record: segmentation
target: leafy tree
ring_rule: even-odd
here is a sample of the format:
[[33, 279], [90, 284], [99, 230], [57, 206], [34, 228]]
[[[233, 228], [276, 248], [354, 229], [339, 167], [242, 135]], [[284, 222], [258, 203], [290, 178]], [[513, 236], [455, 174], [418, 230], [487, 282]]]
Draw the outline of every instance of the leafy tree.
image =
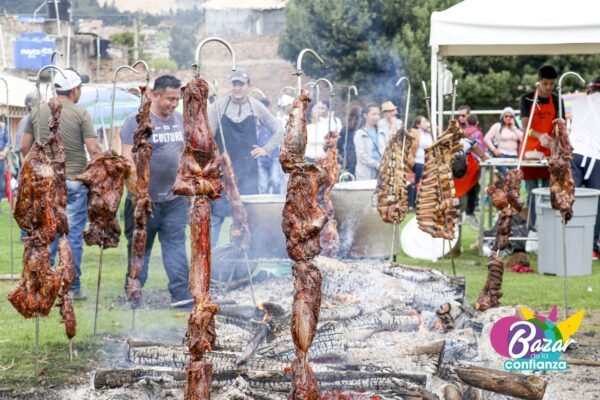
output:
[[[361, 99], [380, 101], [391, 99], [403, 110], [405, 89], [393, 86], [400, 76], [408, 76], [412, 86], [411, 114], [409, 123], [416, 114], [425, 114], [421, 81], [426, 81], [429, 88], [430, 74], [430, 52], [429, 41], [431, 12], [447, 9], [459, 0], [422, 0], [417, 2], [409, 0], [330, 0], [326, 2], [319, 0], [290, 0], [286, 6], [286, 30], [280, 40], [279, 54], [294, 63], [298, 54], [304, 47], [314, 48], [326, 61], [325, 68], [310, 56], [306, 56], [303, 66], [307, 73], [315, 78], [325, 76], [335, 83], [337, 90], [345, 95], [345, 85], [357, 84]], [[500, 109], [508, 105], [518, 108], [519, 95], [534, 86], [537, 68], [546, 62], [555, 65], [560, 73], [573, 69], [589, 80], [597, 74], [596, 67], [600, 61], [600, 55], [588, 56], [563, 56], [475, 57], [452, 57], [445, 60], [448, 67], [459, 81], [457, 92], [457, 105], [468, 104], [475, 109]], [[564, 91], [575, 89], [579, 86], [574, 80], [565, 81]], [[451, 104], [447, 99], [446, 110]]]
[[179, 68], [189, 68], [194, 62], [194, 56], [195, 46], [197, 45], [196, 34], [197, 30], [195, 25], [191, 25], [175, 24], [171, 29], [171, 40], [169, 48], [169, 57], [176, 62]]
[[[112, 41], [113, 45], [125, 47], [127, 49], [128, 59], [128, 64], [131, 64], [137, 60], [132, 59], [134, 58], [134, 48], [135, 42], [134, 37], [134, 33], [130, 31], [125, 31], [116, 33], [110, 36], [110, 40]], [[143, 47], [144, 35], [139, 35], [139, 45], [140, 49]], [[145, 58], [144, 54], [140, 50], [139, 54], [140, 58], [144, 59]]]
[[160, 57], [151, 61], [150, 66], [153, 69], [158, 71], [173, 70], [177, 69], [177, 65], [176, 62], [168, 58], [164, 57]]

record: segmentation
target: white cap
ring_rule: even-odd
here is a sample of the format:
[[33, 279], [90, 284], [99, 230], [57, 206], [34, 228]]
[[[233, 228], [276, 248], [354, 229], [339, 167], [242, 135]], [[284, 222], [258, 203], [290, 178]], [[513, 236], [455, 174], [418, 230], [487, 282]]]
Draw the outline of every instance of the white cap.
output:
[[278, 106], [283, 108], [293, 104], [294, 100], [294, 98], [288, 95], [285, 95], [285, 94], [281, 96], [278, 102]]
[[54, 84], [55, 88], [60, 91], [67, 91], [77, 87], [82, 84], [81, 78], [78, 73], [72, 70], [63, 70], [64, 76], [59, 72], [55, 72]]

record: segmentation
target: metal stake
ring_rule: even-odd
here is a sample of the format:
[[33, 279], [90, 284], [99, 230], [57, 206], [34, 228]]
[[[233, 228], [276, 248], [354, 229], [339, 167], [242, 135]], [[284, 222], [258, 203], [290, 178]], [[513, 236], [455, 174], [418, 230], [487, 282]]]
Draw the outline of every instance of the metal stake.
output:
[[304, 73], [302, 69], [302, 64], [303, 58], [306, 53], [310, 53], [319, 61], [324, 64], [323, 59], [313, 50], [309, 48], [304, 48], [299, 54], [297, 58], [296, 70], [297, 71], [293, 74], [297, 76], [297, 92], [299, 96], [301, 94], [302, 86], [302, 82], [301, 78]]
[[566, 231], [566, 225], [564, 222], [562, 225], [562, 231], [563, 253], [563, 258], [564, 280], [564, 285], [565, 307], [565, 319], [568, 319], [569, 315], [568, 300], [568, 291], [567, 268], [567, 254]]
[[255, 292], [253, 283], [252, 276], [249, 263], [247, 252], [244, 252], [245, 263], [246, 265], [251, 292], [252, 298], [255, 305], [258, 306], [258, 304], [256, 300]]
[[390, 265], [393, 266], [394, 262], [394, 251], [396, 239], [396, 232], [397, 224], [395, 221], [393, 224], [392, 241], [392, 243], [390, 257]]
[[73, 347], [72, 338], [69, 338], [69, 350], [70, 362], [74, 361], [73, 360]]
[[[122, 65], [117, 68], [113, 74], [112, 100], [111, 105], [111, 109], [110, 128], [109, 137], [108, 150], [112, 149], [113, 140], [114, 122], [115, 95], [116, 93], [117, 76], [120, 70], [127, 69], [137, 74], [141, 73], [129, 65]], [[136, 65], [141, 62], [143, 61], [137, 61]], [[143, 95], [141, 100], [143, 102]], [[143, 62], [146, 66], [145, 62]]]
[[[13, 191], [11, 187], [9, 181], [9, 237], [10, 245], [9, 243], [10, 255], [10, 267], [11, 281], [14, 280], [13, 274], [14, 272], [14, 254], [13, 231], [13, 212], [12, 208], [13, 204]], [[0, 77], [0, 81], [4, 83], [5, 87], [6, 103], [6, 127], [7, 133], [10, 138], [11, 132], [10, 110], [9, 93], [9, 88], [8, 83], [5, 79]], [[4, 179], [4, 177], [0, 177], [0, 179]]]
[[103, 261], [103, 248], [101, 243], [100, 247], [99, 262], [99, 267], [97, 285], [96, 299], [95, 306], [94, 325], [93, 332], [93, 336], [96, 336], [97, 330], [97, 323], [99, 307], [99, 298], [101, 285], [101, 281]]
[[[562, 226], [563, 258], [564, 278], [565, 309], [565, 316], [566, 320], [569, 316], [568, 297], [567, 263], [567, 253], [566, 230], [566, 223], [563, 221]], [[559, 100], [558, 103], [559, 111], [558, 115], [559, 119], [563, 119], [562, 94], [562, 80], [567, 76], [572, 75], [578, 78], [581, 82], [581, 83], [585, 84], [585, 80], [581, 76], [575, 72], [570, 71], [565, 73], [559, 78], [558, 85]]]

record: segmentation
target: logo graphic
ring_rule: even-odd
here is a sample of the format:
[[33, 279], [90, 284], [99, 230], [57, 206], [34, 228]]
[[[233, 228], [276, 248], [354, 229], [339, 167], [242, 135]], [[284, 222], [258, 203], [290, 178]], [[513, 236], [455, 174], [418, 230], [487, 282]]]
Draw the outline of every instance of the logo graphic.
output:
[[573, 341], [569, 338], [580, 328], [584, 313], [584, 309], [579, 311], [564, 321], [557, 323], [557, 309], [555, 305], [547, 318], [536, 314], [524, 307], [519, 307], [520, 316], [511, 316], [502, 318], [495, 323], [491, 329], [490, 336], [492, 346], [497, 353], [509, 359], [504, 362], [504, 369], [509, 370], [566, 370], [568, 366], [567, 360], [561, 360], [560, 356]]

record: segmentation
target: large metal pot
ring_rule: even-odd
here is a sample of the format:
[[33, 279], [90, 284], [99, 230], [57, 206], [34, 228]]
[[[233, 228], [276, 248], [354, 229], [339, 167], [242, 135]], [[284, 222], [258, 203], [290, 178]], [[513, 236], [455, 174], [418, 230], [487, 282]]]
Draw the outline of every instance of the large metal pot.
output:
[[283, 233], [281, 225], [282, 221], [282, 213], [285, 202], [285, 195], [265, 194], [258, 195], [242, 195], [241, 199], [246, 209], [248, 216], [248, 221], [252, 237], [249, 252], [249, 257], [254, 259], [261, 258], [287, 258], [287, 253], [285, 247], [285, 237]]
[[[376, 180], [364, 180], [360, 181], [342, 182], [336, 184], [333, 189], [331, 198], [335, 209], [335, 217], [338, 223], [338, 228], [340, 236], [340, 252], [342, 257], [360, 258], [365, 257], [389, 257], [390, 255], [393, 225], [384, 223], [376, 209], [377, 199], [375, 192]], [[394, 253], [399, 252], [399, 240], [395, 240]]]

